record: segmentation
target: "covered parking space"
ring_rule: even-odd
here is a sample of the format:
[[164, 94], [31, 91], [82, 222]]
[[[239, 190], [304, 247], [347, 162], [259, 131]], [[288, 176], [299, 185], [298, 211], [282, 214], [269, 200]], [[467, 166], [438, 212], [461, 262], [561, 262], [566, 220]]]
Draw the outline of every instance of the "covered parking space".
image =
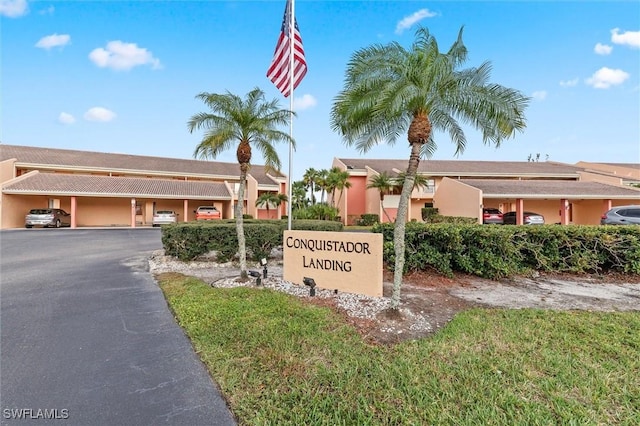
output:
[[71, 227], [94, 226], [128, 226], [133, 227], [150, 225], [154, 212], [158, 210], [174, 210], [184, 222], [196, 219], [193, 210], [202, 205], [214, 205], [222, 212], [222, 218], [233, 218], [233, 195], [230, 185], [226, 182], [190, 181], [169, 179], [117, 177], [52, 173], [44, 173], [33, 171], [6, 182], [2, 188], [2, 197], [0, 205], [0, 224], [2, 229], [24, 227], [24, 215], [32, 208], [61, 208], [71, 214]]
[[544, 215], [546, 223], [596, 225], [600, 223], [600, 216], [613, 206], [631, 204], [640, 204], [640, 189], [636, 188], [590, 181], [538, 180], [453, 179], [445, 178], [438, 188], [434, 197], [435, 206], [441, 214], [455, 216], [477, 217], [482, 224], [482, 209], [486, 207], [498, 208], [503, 212], [516, 211], [516, 224], [522, 224], [524, 211], [531, 211]]

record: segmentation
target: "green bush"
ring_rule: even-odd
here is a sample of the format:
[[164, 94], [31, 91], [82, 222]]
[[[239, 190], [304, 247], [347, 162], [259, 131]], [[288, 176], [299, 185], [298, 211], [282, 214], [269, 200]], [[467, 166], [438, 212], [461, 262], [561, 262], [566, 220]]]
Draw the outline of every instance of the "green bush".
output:
[[[600, 273], [615, 272], [633, 274], [640, 274], [640, 227], [590, 226], [564, 226], [556, 225], [534, 226], [497, 226], [442, 224], [428, 224], [411, 222], [406, 224], [405, 243], [405, 272], [433, 268], [444, 274], [450, 275], [456, 271], [494, 279], [513, 275], [531, 270], [576, 273]], [[383, 234], [383, 260], [392, 268], [394, 264], [393, 224], [376, 224], [371, 231]]]
[[357, 222], [357, 225], [362, 226], [371, 226], [375, 224], [380, 222], [378, 214], [362, 214]]
[[433, 217], [439, 214], [438, 212], [438, 208], [428, 207], [426, 207], [421, 209], [421, 216], [423, 221], [426, 222], [430, 222], [432, 217]]
[[[238, 250], [236, 225], [233, 219], [219, 221], [180, 223], [162, 227], [162, 243], [166, 254], [177, 258], [183, 261], [188, 261], [213, 251], [216, 251], [216, 261], [225, 262], [232, 260], [237, 254]], [[286, 220], [268, 220], [248, 219], [243, 221], [247, 254], [248, 258], [255, 261], [269, 257], [272, 249], [282, 245], [283, 232], [287, 229], [288, 224]], [[343, 230], [343, 224], [335, 221], [307, 220], [293, 220], [292, 225], [292, 230], [327, 231], [339, 232]]]

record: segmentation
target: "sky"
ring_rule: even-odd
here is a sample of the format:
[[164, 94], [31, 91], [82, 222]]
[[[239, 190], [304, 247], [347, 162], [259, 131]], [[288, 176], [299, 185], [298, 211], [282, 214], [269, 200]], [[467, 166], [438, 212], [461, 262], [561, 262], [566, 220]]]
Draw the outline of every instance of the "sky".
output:
[[[483, 144], [480, 132], [465, 127], [468, 143], [465, 151], [456, 157], [454, 144], [443, 134], [436, 134], [437, 150], [431, 159], [525, 161], [531, 157], [574, 164], [579, 161], [640, 163], [640, 1], [364, 1], [295, 0], [295, 13], [303, 42], [308, 72], [294, 93], [293, 135], [297, 145], [290, 165], [288, 144], [277, 145], [285, 174], [291, 170], [292, 180], [299, 180], [308, 168], [329, 169], [334, 158], [409, 159], [407, 138], [399, 138], [394, 145], [379, 144], [365, 154], [345, 145], [339, 134], [331, 131], [330, 112], [334, 99], [342, 89], [347, 65], [355, 51], [372, 45], [396, 42], [408, 48], [415, 40], [416, 28], [425, 27], [435, 36], [442, 51], [447, 51], [462, 26], [469, 54], [465, 69], [489, 61], [492, 65], [491, 82], [516, 89], [530, 97], [526, 129], [498, 147]], [[283, 109], [291, 106], [266, 76], [279, 35], [285, 0], [243, 1], [134, 0], [130, 1], [58, 1], [0, 0], [0, 143], [8, 144], [191, 159], [203, 132], [188, 132], [187, 121], [196, 113], [209, 111], [196, 96], [199, 92], [230, 93], [243, 97], [257, 86], [264, 91], [268, 100], [277, 99]], [[236, 163], [235, 147], [215, 160]], [[251, 163], [263, 164], [256, 149]]]

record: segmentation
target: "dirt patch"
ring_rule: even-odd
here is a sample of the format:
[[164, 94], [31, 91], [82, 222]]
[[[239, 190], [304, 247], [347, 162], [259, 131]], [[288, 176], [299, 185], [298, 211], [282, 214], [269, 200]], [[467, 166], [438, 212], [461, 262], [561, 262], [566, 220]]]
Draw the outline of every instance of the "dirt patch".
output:
[[[531, 308], [566, 310], [623, 311], [631, 310], [640, 311], [640, 276], [618, 275], [604, 275], [538, 274], [534, 277], [518, 277], [496, 281], [457, 273], [452, 279], [433, 272], [420, 272], [405, 276], [401, 290], [401, 314], [391, 317], [385, 312], [379, 313], [374, 324], [363, 324], [360, 330], [361, 334], [372, 341], [384, 344], [390, 344], [405, 340], [422, 338], [432, 334], [444, 326], [459, 312], [472, 307]], [[393, 285], [393, 274], [387, 270], [384, 275], [384, 297], [391, 297]], [[416, 314], [427, 319], [432, 327], [421, 329], [413, 327]]]

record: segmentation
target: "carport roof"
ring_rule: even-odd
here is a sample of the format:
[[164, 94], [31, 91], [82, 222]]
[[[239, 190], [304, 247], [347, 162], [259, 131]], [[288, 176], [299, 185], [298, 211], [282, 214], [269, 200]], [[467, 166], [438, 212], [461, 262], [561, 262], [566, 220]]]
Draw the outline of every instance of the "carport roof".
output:
[[188, 199], [203, 199], [212, 200], [231, 199], [231, 196], [225, 184], [216, 182], [172, 180], [167, 179], [116, 177], [77, 175], [50, 173], [42, 173], [35, 171], [16, 181], [3, 187], [2, 192], [6, 194], [83, 196], [122, 197]]
[[576, 181], [541, 180], [508, 180], [486, 179], [462, 179], [458, 181], [483, 191], [483, 197], [520, 198], [544, 198], [597, 199], [640, 199], [640, 189], [613, 185], [598, 182]]

